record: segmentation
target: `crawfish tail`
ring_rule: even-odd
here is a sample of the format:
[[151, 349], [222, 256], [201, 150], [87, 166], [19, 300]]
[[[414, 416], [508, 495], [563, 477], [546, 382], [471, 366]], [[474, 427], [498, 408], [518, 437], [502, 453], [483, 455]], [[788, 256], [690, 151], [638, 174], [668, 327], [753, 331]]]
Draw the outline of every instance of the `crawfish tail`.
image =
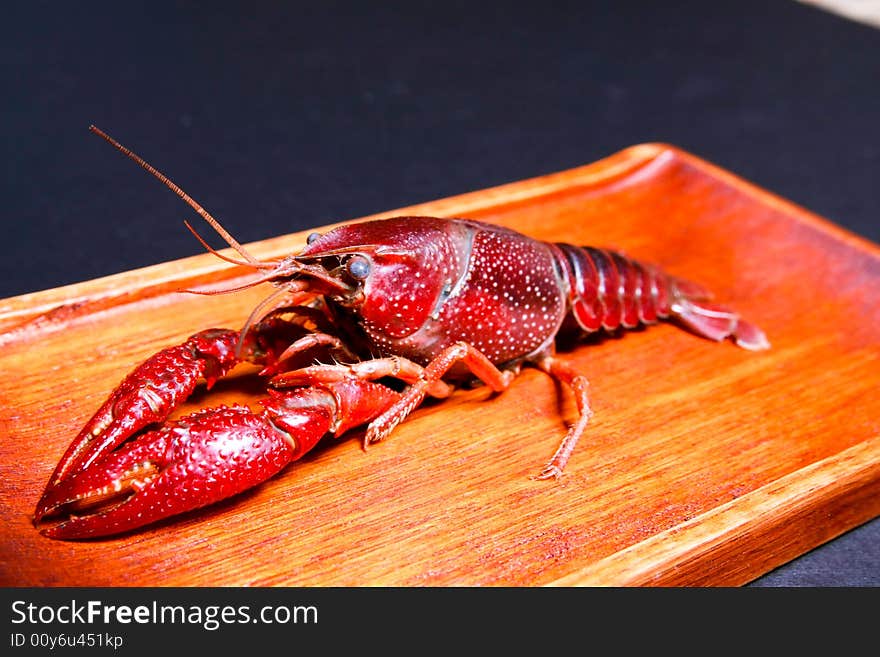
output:
[[558, 264], [568, 283], [570, 312], [584, 331], [591, 332], [601, 329], [614, 330], [621, 326], [628, 328], [634, 327], [641, 323], [650, 324], [671, 314], [670, 291], [670, 278], [655, 268], [635, 261], [615, 252], [593, 247], [579, 247], [563, 243], [554, 244]]
[[640, 324], [652, 324], [661, 319], [675, 318], [699, 335], [718, 341], [732, 336], [742, 348], [757, 350], [769, 347], [769, 343], [763, 333], [754, 325], [745, 321], [735, 312], [723, 306], [708, 303], [711, 293], [698, 284], [666, 274], [657, 267], [636, 261], [613, 251], [592, 247], [578, 247], [563, 243], [552, 244], [558, 266], [568, 284], [569, 310], [583, 331], [592, 332], [602, 329], [632, 328]]

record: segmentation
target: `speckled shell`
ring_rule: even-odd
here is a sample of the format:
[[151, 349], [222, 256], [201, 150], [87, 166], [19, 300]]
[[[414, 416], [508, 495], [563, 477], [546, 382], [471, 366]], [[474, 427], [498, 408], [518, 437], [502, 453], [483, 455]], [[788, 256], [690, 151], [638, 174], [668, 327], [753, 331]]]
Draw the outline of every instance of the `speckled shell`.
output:
[[526, 358], [551, 346], [566, 313], [566, 299], [563, 286], [554, 266], [554, 257], [549, 245], [504, 228], [466, 221], [470, 239], [464, 266], [445, 298], [440, 299], [434, 312], [420, 329], [398, 345], [424, 361], [455, 341], [467, 341], [498, 365]]
[[300, 256], [319, 257], [325, 253], [358, 253], [371, 259], [371, 273], [364, 283], [363, 304], [341, 309], [363, 328], [373, 353], [397, 354], [425, 364], [447, 346], [461, 340], [469, 342], [497, 364], [520, 360], [550, 346], [566, 314], [566, 282], [561, 279], [550, 246], [508, 229], [470, 220], [450, 220], [426, 217], [401, 217], [346, 226], [333, 230], [311, 243]]
[[466, 341], [499, 365], [512, 364], [551, 353], [555, 337], [569, 312], [584, 332], [633, 327], [641, 323], [649, 324], [673, 314], [672, 303], [676, 298], [701, 297], [705, 293], [692, 284], [672, 278], [649, 265], [642, 264], [610, 250], [538, 241], [509, 229], [472, 220], [423, 217], [399, 217], [344, 226], [319, 237], [302, 252], [301, 257], [339, 257], [343, 263], [346, 255], [358, 253], [370, 260], [370, 272], [363, 284], [363, 295], [329, 300], [362, 329], [372, 355], [398, 355], [425, 364], [453, 342]]
[[341, 299], [336, 300], [357, 324], [361, 325], [373, 344], [382, 351], [388, 346], [418, 331], [433, 313], [438, 301], [461, 275], [467, 259], [468, 230], [458, 222], [426, 217], [399, 217], [385, 220], [346, 225], [333, 230], [315, 240], [300, 253], [298, 258], [337, 257], [344, 261], [346, 255], [359, 254], [370, 261], [370, 274], [363, 282], [363, 296], [352, 305]]

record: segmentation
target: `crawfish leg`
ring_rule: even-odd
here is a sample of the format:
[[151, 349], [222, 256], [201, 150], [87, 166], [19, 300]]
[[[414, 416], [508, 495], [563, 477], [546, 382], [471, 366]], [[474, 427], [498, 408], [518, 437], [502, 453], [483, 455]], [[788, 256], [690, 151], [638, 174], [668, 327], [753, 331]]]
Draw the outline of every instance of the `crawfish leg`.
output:
[[440, 383], [443, 376], [457, 363], [462, 363], [479, 379], [496, 392], [506, 391], [516, 374], [513, 370], [500, 370], [480, 351], [466, 342], [457, 342], [444, 349], [423, 369], [419, 378], [404, 392], [399, 400], [370, 424], [364, 438], [364, 447], [382, 440], [423, 401], [424, 397]]
[[[441, 398], [449, 396], [455, 387], [441, 379], [458, 362], [465, 364], [473, 374], [496, 392], [505, 391], [517, 373], [512, 370], [500, 370], [481, 352], [467, 343], [459, 342], [447, 348], [425, 367], [401, 357], [378, 358], [349, 365], [317, 365], [279, 374], [273, 378], [272, 384], [277, 387], [326, 384], [354, 379], [376, 379], [384, 377], [393, 377], [410, 384], [399, 400], [370, 424], [364, 440], [364, 447], [383, 439], [422, 402], [426, 395]], [[570, 388], [574, 394], [579, 415], [577, 420], [568, 431], [553, 456], [535, 478], [540, 479], [559, 478], [580, 437], [592, 416], [588, 398], [588, 379], [552, 355], [537, 359], [535, 365]]]
[[588, 423], [593, 414], [589, 404], [588, 395], [589, 382], [586, 377], [580, 374], [565, 363], [552, 356], [548, 356], [538, 360], [536, 364], [539, 368], [554, 378], [570, 387], [574, 394], [579, 415], [577, 421], [570, 427], [553, 456], [535, 478], [540, 480], [553, 478], [558, 479], [562, 474], [565, 466], [575, 447], [578, 440], [585, 430]]
[[[402, 357], [392, 356], [353, 363], [332, 365], [320, 364], [282, 373], [272, 378], [271, 384], [278, 388], [332, 383], [351, 378], [372, 381], [387, 377], [394, 378], [411, 385], [416, 383], [422, 378], [425, 368], [410, 360]], [[454, 390], [453, 386], [441, 380], [437, 380], [428, 384], [427, 394], [436, 398], [447, 398]]]
[[260, 373], [264, 376], [273, 376], [289, 367], [294, 358], [301, 357], [307, 352], [319, 347], [325, 347], [332, 351], [338, 351], [347, 356], [353, 358], [346, 346], [338, 337], [323, 333], [309, 333], [297, 339], [287, 346], [277, 355], [273, 354], [265, 360], [264, 367]]

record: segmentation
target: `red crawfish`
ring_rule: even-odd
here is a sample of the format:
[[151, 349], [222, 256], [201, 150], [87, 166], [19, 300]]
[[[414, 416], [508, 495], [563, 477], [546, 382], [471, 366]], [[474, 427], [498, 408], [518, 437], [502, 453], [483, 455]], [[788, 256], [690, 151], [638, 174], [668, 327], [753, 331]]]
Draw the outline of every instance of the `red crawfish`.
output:
[[[219, 500], [262, 482], [313, 447], [325, 435], [368, 422], [364, 445], [382, 440], [428, 396], [447, 397], [459, 382], [476, 379], [498, 392], [506, 390], [525, 363], [535, 366], [572, 389], [579, 415], [536, 478], [559, 478], [591, 416], [587, 379], [555, 354], [555, 341], [560, 331], [571, 327], [586, 334], [675, 320], [700, 336], [719, 341], [731, 338], [744, 349], [759, 350], [770, 347], [762, 331], [728, 308], [712, 303], [706, 289], [610, 250], [538, 241], [509, 229], [472, 220], [414, 216], [355, 223], [310, 236], [303, 251], [274, 262], [258, 262], [195, 201], [139, 157], [93, 127], [96, 132], [156, 176], [194, 208], [261, 276], [254, 283], [269, 282], [278, 289], [252, 313], [241, 332], [213, 329], [197, 334], [183, 345], [161, 352], [136, 369], [83, 429], [57, 467], [37, 508], [35, 520], [69, 513], [70, 519], [42, 531], [55, 538], [78, 538], [122, 531]], [[144, 428], [162, 422], [202, 378], [210, 384], [243, 359], [261, 363], [273, 389], [260, 414], [241, 407], [205, 410], [144, 434]], [[304, 365], [305, 359], [317, 348], [351, 364]], [[400, 393], [383, 384], [391, 378], [406, 384]], [[118, 445], [140, 432], [137, 439], [117, 449]]]

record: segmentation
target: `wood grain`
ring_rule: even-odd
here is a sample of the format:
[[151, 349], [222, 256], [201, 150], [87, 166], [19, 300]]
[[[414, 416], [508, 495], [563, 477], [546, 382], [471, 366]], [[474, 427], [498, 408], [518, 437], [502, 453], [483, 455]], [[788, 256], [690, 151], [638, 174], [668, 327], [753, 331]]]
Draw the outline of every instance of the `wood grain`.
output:
[[[595, 418], [559, 483], [531, 481], [575, 414], [570, 396], [539, 371], [527, 369], [508, 391], [492, 398], [485, 389], [463, 390], [441, 403], [427, 403], [382, 443], [363, 453], [358, 434], [327, 443], [262, 486], [231, 500], [122, 537], [74, 543], [43, 539], [30, 524], [30, 515], [46, 479], [71, 438], [123, 375], [150, 353], [207, 326], [239, 326], [266, 289], [202, 298], [176, 292], [180, 288], [243, 279], [249, 273], [206, 255], [0, 301], [0, 516], [0, 584], [16, 586], [241, 585], [726, 585], [743, 583], [880, 513], [880, 302], [880, 248], [675, 147], [648, 143], [573, 170], [390, 212], [464, 216], [508, 225], [537, 238], [614, 247], [706, 285], [766, 331], [774, 348], [756, 354], [700, 339], [670, 324], [587, 341], [564, 355], [591, 379]], [[201, 392], [182, 409], [256, 399], [260, 391], [251, 371], [244, 367], [210, 393]], [[303, 233], [249, 245], [262, 258], [300, 248]]]

